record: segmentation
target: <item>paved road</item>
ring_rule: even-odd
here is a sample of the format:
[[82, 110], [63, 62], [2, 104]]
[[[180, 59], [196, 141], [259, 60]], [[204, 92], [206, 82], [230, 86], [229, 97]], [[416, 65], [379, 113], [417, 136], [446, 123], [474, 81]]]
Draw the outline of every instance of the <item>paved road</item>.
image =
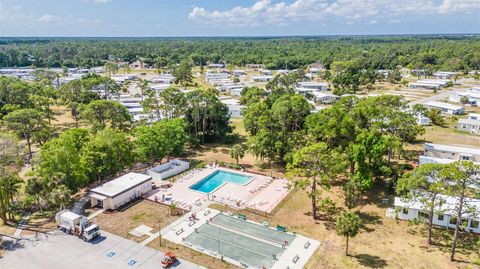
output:
[[[47, 235], [41, 234], [37, 239], [31, 237], [20, 240], [15, 244], [11, 244], [10, 249], [6, 251], [4, 257], [0, 259], [0, 268], [25, 269], [85, 269], [124, 268], [157, 269], [161, 267], [160, 261], [163, 256], [161, 252], [151, 248], [143, 246], [133, 241], [102, 231], [102, 236], [91, 242], [85, 242], [75, 236], [67, 235], [57, 231]], [[171, 268], [182, 269], [198, 269], [202, 267], [186, 261], [181, 260]], [[5, 236], [4, 240], [9, 240]]]
[[419, 99], [415, 101], [409, 103], [410, 105], [417, 104], [424, 104], [431, 101], [442, 101], [449, 98], [454, 92], [463, 91], [465, 90], [463, 89], [456, 89], [452, 90], [440, 90], [439, 93], [436, 94], [429, 97]]

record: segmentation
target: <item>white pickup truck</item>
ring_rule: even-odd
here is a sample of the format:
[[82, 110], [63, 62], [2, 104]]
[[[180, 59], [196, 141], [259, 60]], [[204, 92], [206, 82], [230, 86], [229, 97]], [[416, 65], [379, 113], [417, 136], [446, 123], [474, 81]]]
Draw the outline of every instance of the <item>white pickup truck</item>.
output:
[[67, 233], [76, 235], [80, 237], [85, 241], [89, 241], [100, 235], [99, 225], [94, 224], [90, 224], [90, 223], [87, 217], [76, 214], [68, 210], [64, 210], [57, 213], [55, 217], [56, 222], [58, 227], [62, 230]]

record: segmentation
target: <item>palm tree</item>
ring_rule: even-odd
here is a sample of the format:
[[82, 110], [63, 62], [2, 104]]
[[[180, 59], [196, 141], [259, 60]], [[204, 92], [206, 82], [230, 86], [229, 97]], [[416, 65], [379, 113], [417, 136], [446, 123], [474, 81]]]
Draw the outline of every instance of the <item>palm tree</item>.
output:
[[177, 206], [175, 202], [172, 202], [169, 206], [169, 210], [170, 208], [169, 212], [170, 216], [174, 216], [175, 215], [177, 210]]
[[142, 102], [144, 98], [144, 94], [147, 92], [148, 88], [148, 81], [144, 79], [140, 79], [138, 83], [138, 86], [140, 89], [141, 98]]
[[230, 152], [230, 156], [234, 159], [236, 160], [236, 164], [238, 165], [239, 163], [239, 159], [241, 159], [244, 157], [245, 153], [245, 146], [242, 144], [237, 144], [233, 146]]
[[12, 212], [14, 201], [15, 196], [17, 195], [19, 190], [21, 181], [16, 172], [11, 172], [4, 168], [0, 172], [0, 215], [2, 219], [3, 223], [6, 223], [8, 219], [13, 220], [14, 216], [14, 212]]
[[122, 67], [124, 72], [124, 76], [126, 73], [130, 73], [131, 71], [130, 65], [127, 63], [123, 64]]
[[63, 210], [64, 209], [66, 204], [70, 201], [71, 196], [70, 191], [65, 185], [59, 185], [51, 191], [50, 195], [51, 203], [59, 206], [59, 210]]

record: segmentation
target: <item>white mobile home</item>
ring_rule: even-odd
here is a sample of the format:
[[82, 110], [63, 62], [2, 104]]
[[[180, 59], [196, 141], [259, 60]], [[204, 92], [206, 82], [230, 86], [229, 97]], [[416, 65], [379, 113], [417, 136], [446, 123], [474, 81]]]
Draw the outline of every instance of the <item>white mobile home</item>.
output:
[[473, 105], [479, 105], [480, 103], [480, 92], [472, 91], [473, 90], [468, 90], [466, 91], [453, 93], [449, 98], [449, 101], [454, 102], [460, 102], [463, 100], [461, 99], [465, 97], [468, 99], [467, 103]]
[[291, 71], [287, 70], [276, 70], [276, 73], [281, 75], [285, 75], [289, 73]]
[[454, 72], [439, 71], [435, 73], [434, 72], [434, 77], [438, 78], [439, 79], [449, 79], [455, 76], [457, 74]]
[[416, 89], [420, 88], [421, 89], [437, 90], [443, 87], [447, 86], [448, 82], [447, 80], [419, 80], [415, 83], [411, 83], [409, 84], [409, 88]]
[[298, 87], [300, 88], [313, 89], [319, 91], [327, 91], [328, 89], [328, 83], [324, 82], [298, 82]]
[[258, 82], [267, 82], [273, 79], [273, 76], [253, 76], [251, 77], [253, 81]]
[[152, 190], [152, 177], [148, 175], [130, 172], [122, 176], [110, 181], [90, 190], [91, 206], [98, 206], [106, 210], [114, 210], [140, 197], [151, 190]]
[[341, 98], [338, 96], [330, 93], [324, 92], [320, 92], [316, 91], [312, 93], [316, 102], [324, 104], [331, 104], [336, 102]]
[[242, 76], [243, 76], [247, 73], [243, 70], [234, 70], [233, 73], [234, 76], [239, 76], [237, 77]]
[[[463, 146], [457, 146], [437, 144], [429, 143], [425, 143], [424, 149], [423, 156], [444, 159], [449, 159], [455, 161], [460, 161], [458, 160], [467, 161], [480, 162], [480, 148], [467, 147]], [[420, 164], [422, 164], [422, 159], [420, 159]]]
[[430, 108], [437, 109], [438, 109], [444, 113], [447, 114], [456, 115], [460, 115], [464, 114], [465, 111], [463, 106], [460, 106], [447, 103], [443, 102], [432, 101], [424, 104], [426, 106]]
[[473, 134], [480, 134], [480, 114], [472, 113], [470, 113], [467, 119], [459, 119], [457, 123], [457, 129], [460, 130], [469, 132]]
[[221, 102], [227, 105], [229, 112], [230, 117], [233, 118], [242, 118], [243, 116], [243, 110], [245, 107], [245, 106], [240, 104], [239, 100], [231, 98], [221, 98]]
[[218, 69], [223, 68], [226, 66], [223, 64], [211, 63], [213, 64], [208, 64], [207, 67], [209, 69]]
[[272, 76], [273, 74], [271, 70], [262, 69], [261, 71], [260, 69], [261, 74], [265, 76]]
[[426, 126], [430, 125], [430, 119], [428, 117], [418, 114], [419, 115], [415, 115], [416, 120], [417, 124], [422, 126]]
[[[419, 221], [421, 222], [428, 221], [428, 207], [419, 200], [410, 200], [398, 197], [395, 197], [393, 213], [391, 210], [387, 210], [387, 215], [402, 220]], [[455, 209], [459, 202], [459, 198], [457, 197], [442, 195], [438, 195], [437, 199], [444, 201], [443, 206], [438, 206], [434, 209], [433, 224], [437, 226], [448, 228], [455, 228], [456, 222], [456, 214]], [[480, 220], [480, 199], [465, 198], [465, 205], [477, 209], [475, 214], [463, 213], [462, 218], [463, 228], [468, 231], [475, 233], [480, 233], [480, 228], [479, 224]]]

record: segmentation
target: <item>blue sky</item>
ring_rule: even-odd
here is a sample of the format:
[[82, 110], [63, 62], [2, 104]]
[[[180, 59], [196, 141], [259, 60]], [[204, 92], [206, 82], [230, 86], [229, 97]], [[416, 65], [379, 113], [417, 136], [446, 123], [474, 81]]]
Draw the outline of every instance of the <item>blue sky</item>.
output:
[[480, 33], [480, 0], [242, 0], [235, 1], [223, 0], [45, 0], [0, 0], [0, 36], [247, 36], [280, 35], [329, 35], [394, 34], [463, 33]]

